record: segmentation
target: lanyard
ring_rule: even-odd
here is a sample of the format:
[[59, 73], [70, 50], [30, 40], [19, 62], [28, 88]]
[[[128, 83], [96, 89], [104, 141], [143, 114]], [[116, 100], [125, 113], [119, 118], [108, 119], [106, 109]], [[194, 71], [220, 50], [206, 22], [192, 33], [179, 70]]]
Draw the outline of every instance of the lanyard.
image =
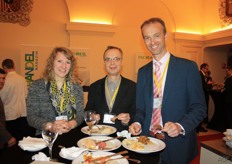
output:
[[162, 73], [160, 81], [159, 82], [154, 72], [153, 75], [154, 82], [158, 89], [158, 94], [160, 92], [162, 85], [164, 76], [167, 71], [167, 68], [170, 60], [170, 56], [168, 60], [168, 61], [165, 66], [164, 71]]
[[[64, 100], [64, 96], [63, 94], [60, 100], [60, 110], [62, 113], [63, 109], [63, 104]], [[63, 90], [64, 90], [63, 93], [65, 93], [67, 86], [66, 85], [66, 81], [64, 81]]]
[[105, 83], [105, 87], [108, 98], [110, 99], [109, 108], [112, 109], [113, 103], [115, 99], [118, 92], [121, 81], [121, 79], [117, 87], [114, 92], [112, 97], [110, 96], [110, 92], [108, 86], [108, 80], [106, 79]]

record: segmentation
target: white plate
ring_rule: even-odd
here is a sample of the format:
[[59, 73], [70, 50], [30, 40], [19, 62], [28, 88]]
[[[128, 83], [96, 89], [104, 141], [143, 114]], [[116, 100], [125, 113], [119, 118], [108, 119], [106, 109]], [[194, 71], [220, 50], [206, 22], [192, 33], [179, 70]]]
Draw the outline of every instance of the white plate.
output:
[[59, 155], [63, 158], [70, 160], [72, 160], [76, 158], [82, 154], [88, 153], [88, 150], [87, 149], [83, 149], [78, 147], [73, 147], [75, 146], [67, 148], [62, 148], [60, 151]]
[[[146, 154], [156, 152], [163, 150], [166, 146], [166, 144], [162, 141], [158, 139], [150, 137], [147, 138], [151, 139], [149, 140], [155, 144], [150, 144], [144, 145], [143, 144], [144, 148], [143, 150], [137, 150], [131, 149], [129, 145], [126, 141], [127, 140], [129, 139], [124, 139], [122, 142], [122, 146], [127, 149], [131, 151], [138, 152], [136, 153]], [[133, 140], [137, 141], [137, 138], [139, 137], [132, 137], [128, 140]]]
[[[99, 151], [95, 151], [97, 152], [92, 152], [92, 156], [93, 158], [102, 157], [114, 154], [116, 153], [109, 152]], [[84, 160], [82, 155], [78, 157], [72, 161], [72, 164], [82, 164]], [[121, 159], [113, 162], [116, 164], [129, 164], [128, 160], [126, 159]], [[111, 159], [123, 157], [121, 155], [117, 155], [110, 158], [113, 158]]]
[[[42, 146], [40, 147], [33, 147], [25, 149], [25, 151], [34, 152], [40, 151], [41, 150], [47, 147], [48, 146]], [[21, 146], [20, 147], [24, 150]]]
[[47, 145], [45, 141], [41, 138], [25, 137], [24, 136], [23, 140], [20, 140], [18, 144], [19, 147], [25, 151], [34, 152], [39, 151], [47, 147]]
[[[92, 127], [92, 132], [90, 133], [89, 128], [90, 127], [86, 126], [81, 129], [82, 132], [88, 135], [96, 135], [100, 136], [99, 135], [101, 136], [106, 135], [110, 135], [116, 132], [117, 130], [116, 128], [111, 126], [105, 125], [96, 125]], [[99, 130], [99, 128], [101, 129], [105, 128], [104, 127], [106, 128], [103, 130]]]
[[59, 152], [59, 156], [65, 159], [72, 160], [76, 158], [76, 157], [67, 156], [63, 155], [61, 151]]
[[[91, 139], [97, 141], [97, 142], [100, 141], [106, 140], [111, 138], [113, 137], [101, 136], [89, 136], [91, 137], [87, 137], [80, 139], [77, 143], [78, 147], [82, 148], [86, 148], [85, 145], [85, 140], [87, 139]], [[112, 151], [118, 149], [121, 145], [121, 141], [120, 141], [117, 139], [112, 139], [114, 140], [107, 141], [106, 144], [106, 146], [107, 144], [106, 149], [100, 150], [103, 151]], [[99, 149], [88, 149], [91, 151], [99, 151]]]

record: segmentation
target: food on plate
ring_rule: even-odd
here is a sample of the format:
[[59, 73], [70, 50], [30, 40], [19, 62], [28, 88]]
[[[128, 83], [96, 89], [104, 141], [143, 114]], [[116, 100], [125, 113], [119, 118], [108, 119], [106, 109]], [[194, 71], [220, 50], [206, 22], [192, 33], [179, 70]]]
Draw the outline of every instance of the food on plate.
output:
[[107, 134], [109, 134], [113, 132], [113, 129], [110, 127], [104, 126], [100, 126], [102, 127], [98, 126], [97, 127], [95, 126], [91, 129], [91, 133]]
[[83, 142], [81, 144], [82, 147], [87, 148], [91, 150], [103, 150], [110, 149], [116, 146], [115, 145], [113, 142], [107, 142], [96, 140], [89, 138], [85, 138], [87, 139], [83, 139]]
[[127, 139], [124, 140], [125, 143], [130, 149], [135, 150], [144, 150], [144, 145], [142, 143], [135, 140]]
[[106, 148], [107, 145], [106, 142], [102, 142], [104, 141], [97, 143], [98, 148], [102, 150], [105, 148]]
[[125, 139], [124, 141], [125, 143], [130, 149], [135, 150], [144, 150], [146, 145], [154, 145], [155, 143], [150, 140], [147, 136], [141, 136], [135, 139]]
[[101, 131], [102, 134], [108, 134], [113, 132], [112, 128], [103, 126], [100, 131]]
[[82, 164], [104, 164], [102, 163], [109, 164], [119, 164], [119, 162], [115, 160], [110, 161], [106, 161], [108, 160], [111, 158], [106, 158], [108, 157], [92, 162], [90, 162], [98, 158], [105, 157], [103, 156], [98, 156], [94, 158], [92, 155], [92, 153], [88, 153], [84, 155], [83, 154], [83, 159]]
[[152, 141], [146, 136], [140, 136], [137, 138], [138, 142], [140, 142], [146, 145], [151, 143], [152, 145]]
[[87, 139], [84, 140], [82, 144], [83, 146], [84, 147], [90, 149], [96, 149], [96, 145], [97, 147], [96, 142], [96, 141], [92, 139], [87, 138]]

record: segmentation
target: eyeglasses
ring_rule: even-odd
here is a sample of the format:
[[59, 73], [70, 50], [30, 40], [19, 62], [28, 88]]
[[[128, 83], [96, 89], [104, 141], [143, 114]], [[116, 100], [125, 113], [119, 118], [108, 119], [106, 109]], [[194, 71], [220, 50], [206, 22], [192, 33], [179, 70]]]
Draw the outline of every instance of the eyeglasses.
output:
[[121, 58], [117, 57], [113, 57], [115, 58], [106, 58], [103, 60], [107, 63], [110, 63], [112, 61], [117, 62], [121, 60]]

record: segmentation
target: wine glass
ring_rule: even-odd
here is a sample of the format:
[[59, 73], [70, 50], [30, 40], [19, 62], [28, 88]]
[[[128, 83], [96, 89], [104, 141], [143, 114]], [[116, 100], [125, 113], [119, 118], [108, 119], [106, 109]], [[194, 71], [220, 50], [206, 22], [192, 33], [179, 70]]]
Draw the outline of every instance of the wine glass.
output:
[[47, 123], [43, 126], [42, 131], [42, 136], [46, 143], [47, 143], [49, 150], [50, 161], [56, 161], [56, 160], [52, 158], [52, 150], [53, 144], [55, 141], [58, 135], [58, 132], [54, 129], [52, 128], [53, 124], [51, 123]]
[[86, 111], [85, 110], [84, 117], [85, 121], [88, 126], [90, 134], [91, 133], [92, 127], [95, 125], [96, 121], [96, 116], [95, 118], [96, 112], [95, 111], [90, 110]]

